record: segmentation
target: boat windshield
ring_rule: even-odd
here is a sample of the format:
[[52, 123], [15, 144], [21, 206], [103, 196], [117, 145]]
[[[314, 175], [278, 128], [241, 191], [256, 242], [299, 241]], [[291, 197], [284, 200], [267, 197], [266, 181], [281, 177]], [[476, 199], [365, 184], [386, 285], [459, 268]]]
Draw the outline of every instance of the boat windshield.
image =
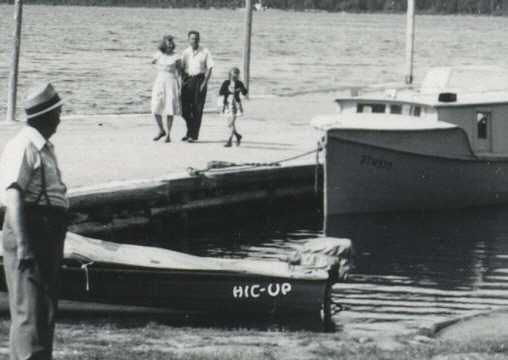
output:
[[422, 106], [418, 105], [406, 104], [402, 104], [368, 103], [356, 103], [356, 113], [368, 113], [387, 114], [391, 114], [408, 115], [418, 117], [420, 117], [422, 113]]

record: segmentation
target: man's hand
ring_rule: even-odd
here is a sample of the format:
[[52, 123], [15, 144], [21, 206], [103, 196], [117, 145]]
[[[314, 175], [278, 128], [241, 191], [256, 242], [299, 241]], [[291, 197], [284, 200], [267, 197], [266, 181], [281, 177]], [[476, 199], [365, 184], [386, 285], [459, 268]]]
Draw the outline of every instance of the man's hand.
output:
[[33, 258], [23, 258], [19, 260], [18, 266], [18, 270], [22, 272], [33, 267], [35, 263], [35, 259]]
[[25, 242], [24, 246], [20, 244], [18, 246], [17, 252], [18, 262], [19, 260], [18, 268], [21, 272], [22, 271], [29, 268], [33, 266], [35, 259], [33, 254], [31, 250], [27, 247]]
[[207, 81], [203, 81], [200, 86], [200, 92], [203, 92], [207, 85]]

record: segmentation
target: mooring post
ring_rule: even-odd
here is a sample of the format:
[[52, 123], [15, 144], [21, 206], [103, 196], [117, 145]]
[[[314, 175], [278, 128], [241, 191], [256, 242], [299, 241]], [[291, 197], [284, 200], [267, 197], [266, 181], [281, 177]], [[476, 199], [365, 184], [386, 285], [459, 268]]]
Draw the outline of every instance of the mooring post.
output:
[[14, 15], [15, 27], [13, 35], [14, 43], [12, 54], [8, 93], [7, 106], [7, 116], [6, 120], [9, 122], [15, 121], [16, 113], [17, 88], [19, 60], [21, 39], [22, 17], [23, 0], [15, 0], [15, 10]]
[[406, 72], [405, 81], [408, 85], [413, 83], [413, 70], [414, 48], [414, 43], [415, 21], [415, 0], [407, 0], [407, 13], [406, 36]]
[[245, 38], [243, 60], [244, 69], [243, 67], [244, 76], [243, 77], [246, 88], [250, 90], [250, 69], [251, 47], [252, 25], [253, 11], [253, 7], [252, 0], [245, 0], [245, 7], [246, 5], [245, 14]]

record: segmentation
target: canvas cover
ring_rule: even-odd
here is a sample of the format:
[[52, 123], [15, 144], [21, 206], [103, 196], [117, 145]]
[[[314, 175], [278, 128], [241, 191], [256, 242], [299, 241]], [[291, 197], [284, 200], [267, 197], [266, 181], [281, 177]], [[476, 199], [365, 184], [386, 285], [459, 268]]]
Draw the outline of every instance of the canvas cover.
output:
[[[85, 264], [91, 264], [98, 263], [174, 270], [217, 271], [236, 272], [268, 276], [305, 279], [327, 279], [329, 266], [343, 258], [349, 257], [351, 244], [348, 239], [320, 238], [309, 240], [299, 249], [294, 250], [303, 261], [296, 263], [290, 261], [294, 254], [278, 260], [226, 259], [195, 256], [175, 251], [154, 247], [115, 243], [91, 238], [68, 232], [66, 239], [64, 254], [64, 259], [73, 259]], [[3, 253], [0, 246], [0, 255]]]

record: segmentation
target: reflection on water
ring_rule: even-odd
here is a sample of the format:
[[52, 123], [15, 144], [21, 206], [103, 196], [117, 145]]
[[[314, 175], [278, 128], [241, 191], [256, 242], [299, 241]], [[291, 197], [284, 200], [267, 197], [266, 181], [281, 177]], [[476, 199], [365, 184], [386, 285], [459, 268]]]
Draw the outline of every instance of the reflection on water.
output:
[[508, 305], [508, 207], [462, 210], [421, 214], [404, 214], [345, 216], [326, 219], [327, 234], [351, 237], [354, 241], [356, 255], [356, 268], [351, 284], [341, 284], [335, 288], [336, 297], [350, 309], [341, 316], [342, 321], [348, 322], [350, 330], [373, 331], [390, 327], [398, 330], [429, 325], [433, 322], [471, 312], [484, 311]]

